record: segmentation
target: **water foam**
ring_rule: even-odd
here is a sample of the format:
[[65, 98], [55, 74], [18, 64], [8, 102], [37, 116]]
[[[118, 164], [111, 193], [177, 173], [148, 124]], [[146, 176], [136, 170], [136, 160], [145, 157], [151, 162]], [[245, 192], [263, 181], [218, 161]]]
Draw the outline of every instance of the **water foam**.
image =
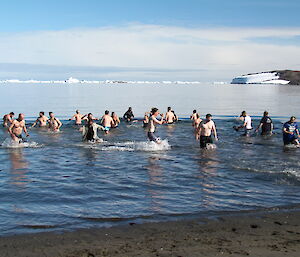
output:
[[107, 145], [102, 145], [101, 150], [104, 151], [164, 151], [172, 149], [167, 139], [164, 140], [162, 140], [160, 144], [153, 142], [148, 141], [144, 142], [126, 141], [128, 142], [119, 142]]
[[31, 141], [33, 142], [20, 142], [20, 143], [13, 140], [9, 138], [6, 138], [1, 145], [1, 147], [6, 148], [37, 148], [42, 146], [43, 145], [39, 145], [37, 142]]

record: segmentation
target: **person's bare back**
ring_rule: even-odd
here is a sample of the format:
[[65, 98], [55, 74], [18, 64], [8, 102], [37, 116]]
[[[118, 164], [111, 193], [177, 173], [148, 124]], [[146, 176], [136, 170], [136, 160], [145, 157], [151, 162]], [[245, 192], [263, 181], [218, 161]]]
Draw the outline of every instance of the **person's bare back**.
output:
[[73, 117], [68, 120], [75, 120], [75, 124], [77, 125], [81, 125], [82, 124], [82, 120], [84, 116], [85, 115], [83, 115], [78, 111], [80, 110], [76, 110], [76, 114], [72, 116]]

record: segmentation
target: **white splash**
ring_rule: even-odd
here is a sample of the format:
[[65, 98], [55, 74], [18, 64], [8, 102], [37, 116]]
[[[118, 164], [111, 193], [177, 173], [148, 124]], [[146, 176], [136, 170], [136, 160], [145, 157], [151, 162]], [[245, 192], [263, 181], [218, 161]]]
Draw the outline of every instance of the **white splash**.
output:
[[35, 148], [42, 147], [42, 145], [40, 145], [36, 142], [32, 141], [33, 142], [20, 142], [20, 143], [13, 140], [9, 138], [8, 138], [4, 140], [4, 141], [1, 145], [1, 147], [8, 148]]

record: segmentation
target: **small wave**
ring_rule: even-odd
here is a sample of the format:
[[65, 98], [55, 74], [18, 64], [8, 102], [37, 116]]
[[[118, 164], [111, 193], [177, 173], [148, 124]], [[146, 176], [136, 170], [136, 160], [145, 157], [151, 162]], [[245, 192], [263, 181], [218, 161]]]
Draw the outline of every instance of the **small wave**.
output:
[[134, 151], [134, 149], [129, 147], [115, 146], [105, 146], [107, 147], [102, 147], [101, 150], [104, 151]]
[[172, 149], [167, 139], [163, 140], [162, 140], [160, 144], [158, 144], [154, 142], [149, 141], [141, 142], [127, 141], [129, 142], [119, 142], [114, 144], [107, 147], [105, 148], [108, 149], [124, 151], [164, 151]]
[[164, 151], [172, 149], [167, 139], [164, 140], [162, 140], [160, 144], [158, 144], [154, 142], [150, 141], [144, 142], [139, 142], [135, 144], [135, 150], [142, 151]]
[[13, 139], [6, 138], [8, 139], [5, 139], [3, 143], [1, 145], [2, 147], [7, 148], [35, 148], [42, 147], [42, 145], [38, 144], [39, 143], [33, 141], [31, 142], [19, 142], [21, 143], [11, 140]]

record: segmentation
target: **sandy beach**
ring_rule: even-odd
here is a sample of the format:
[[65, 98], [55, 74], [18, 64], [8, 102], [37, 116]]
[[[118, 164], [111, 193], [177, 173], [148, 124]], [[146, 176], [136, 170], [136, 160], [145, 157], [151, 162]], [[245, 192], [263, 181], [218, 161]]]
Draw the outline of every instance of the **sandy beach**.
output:
[[18, 235], [0, 238], [0, 257], [26, 257], [39, 257], [43, 256], [52, 257], [63, 257], [138, 256], [172, 256], [176, 257], [211, 256], [261, 256], [266, 257], [299, 256], [300, 250], [300, 211], [293, 209], [283, 209], [270, 211], [242, 213], [220, 216], [210, 219], [198, 219], [156, 223], [137, 224], [133, 223], [121, 226], [109, 228], [94, 228], [62, 233], [45, 233]]

